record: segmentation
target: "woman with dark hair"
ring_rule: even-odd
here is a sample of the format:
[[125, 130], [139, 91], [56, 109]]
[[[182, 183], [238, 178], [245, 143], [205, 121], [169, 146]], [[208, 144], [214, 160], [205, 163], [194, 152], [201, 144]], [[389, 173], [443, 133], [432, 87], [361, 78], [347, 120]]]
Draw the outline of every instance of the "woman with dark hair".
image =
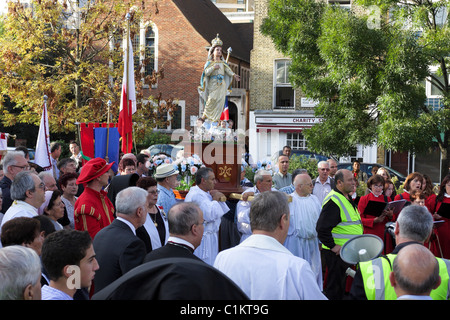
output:
[[76, 183], [78, 177], [78, 173], [67, 173], [62, 175], [59, 179], [59, 183], [62, 193], [61, 199], [64, 203], [67, 216], [70, 222], [69, 226], [72, 230], [75, 228], [74, 217], [74, 211], [75, 203], [78, 198], [77, 195], [79, 187]]
[[410, 195], [410, 193], [414, 190], [421, 190], [423, 179], [423, 175], [418, 172], [414, 172], [409, 174], [405, 180], [403, 188], [404, 192], [395, 196], [394, 200], [399, 200], [404, 199], [409, 202], [411, 202]]
[[390, 237], [385, 237], [385, 224], [388, 222], [393, 220], [393, 211], [384, 211], [378, 216], [365, 212], [370, 200], [371, 201], [386, 203], [389, 203], [389, 198], [383, 194], [384, 190], [385, 182], [384, 178], [380, 175], [376, 174], [371, 177], [367, 182], [367, 186], [370, 191], [370, 193], [361, 197], [358, 204], [358, 210], [361, 216], [361, 220], [363, 225], [365, 234], [372, 234], [384, 239], [386, 245], [384, 254], [390, 253], [393, 249], [393, 244]]
[[430, 177], [424, 173], [423, 178], [422, 186], [421, 188], [423, 193], [425, 197], [425, 205], [430, 212], [430, 213], [434, 213], [436, 201], [436, 195], [433, 190], [434, 186], [432, 182]]
[[15, 245], [19, 245], [33, 249], [40, 257], [44, 238], [44, 237], [40, 230], [40, 222], [36, 219], [31, 218], [27, 217], [17, 217], [6, 222], [2, 227], [1, 238], [1, 242], [4, 247]]
[[441, 215], [437, 214], [439, 210], [443, 204], [450, 204], [450, 174], [445, 177], [441, 183], [439, 188], [439, 192], [436, 198], [436, 202], [435, 209], [433, 216], [435, 221], [444, 221], [440, 224], [435, 226], [434, 232], [437, 236], [437, 238], [440, 244], [440, 249], [437, 242], [433, 242], [430, 249], [436, 256], [441, 257], [446, 259], [450, 259], [450, 212], [447, 211]]
[[157, 181], [151, 177], [141, 177], [137, 182], [136, 186], [148, 191], [147, 202], [147, 218], [143, 226], [139, 227], [136, 231], [137, 236], [143, 240], [146, 246], [147, 253], [165, 245], [169, 236], [168, 223], [167, 216], [162, 207], [157, 205], [159, 191], [157, 188]]
[[383, 194], [388, 197], [388, 202], [393, 201], [393, 200], [395, 196], [395, 188], [394, 184], [391, 179], [385, 179], [384, 191]]

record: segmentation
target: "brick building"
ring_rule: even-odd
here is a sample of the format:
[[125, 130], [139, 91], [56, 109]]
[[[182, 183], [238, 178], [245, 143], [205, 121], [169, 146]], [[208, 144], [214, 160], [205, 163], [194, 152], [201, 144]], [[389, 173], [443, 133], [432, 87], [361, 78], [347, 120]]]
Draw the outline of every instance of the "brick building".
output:
[[254, 30], [254, 45], [251, 53], [250, 100], [249, 125], [250, 133], [250, 152], [254, 158], [260, 160], [273, 157], [285, 145], [289, 145], [294, 149], [306, 149], [306, 143], [301, 132], [305, 127], [309, 127], [321, 119], [314, 118], [314, 103], [301, 97], [301, 92], [290, 85], [288, 78], [288, 70], [291, 59], [276, 50], [271, 39], [261, 34], [260, 29], [263, 19], [267, 16], [268, 0], [255, 0], [254, 5], [255, 9]]

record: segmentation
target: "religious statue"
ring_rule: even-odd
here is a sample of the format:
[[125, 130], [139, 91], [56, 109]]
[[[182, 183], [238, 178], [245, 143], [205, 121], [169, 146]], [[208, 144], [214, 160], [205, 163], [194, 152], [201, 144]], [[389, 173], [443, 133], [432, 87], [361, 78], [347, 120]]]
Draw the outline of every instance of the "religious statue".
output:
[[223, 43], [218, 34], [212, 41], [211, 46], [208, 53], [208, 57], [201, 78], [201, 86], [199, 86], [198, 90], [204, 104], [204, 111], [201, 118], [205, 121], [205, 127], [210, 126], [212, 124], [216, 126], [224, 109], [226, 96], [231, 90], [231, 85], [233, 78], [237, 81], [240, 81], [240, 77], [232, 71], [228, 64], [228, 58], [232, 48], [228, 48], [228, 55], [225, 61], [223, 57], [222, 47]]

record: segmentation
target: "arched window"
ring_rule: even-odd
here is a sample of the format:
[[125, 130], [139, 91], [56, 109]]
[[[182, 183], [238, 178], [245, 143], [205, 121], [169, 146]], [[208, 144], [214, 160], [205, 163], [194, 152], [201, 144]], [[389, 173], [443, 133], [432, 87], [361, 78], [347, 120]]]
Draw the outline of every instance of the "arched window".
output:
[[146, 28], [145, 35], [145, 42], [144, 57], [146, 65], [145, 67], [145, 71], [144, 75], [147, 76], [147, 75], [151, 75], [153, 71], [155, 68], [155, 33], [151, 25]]

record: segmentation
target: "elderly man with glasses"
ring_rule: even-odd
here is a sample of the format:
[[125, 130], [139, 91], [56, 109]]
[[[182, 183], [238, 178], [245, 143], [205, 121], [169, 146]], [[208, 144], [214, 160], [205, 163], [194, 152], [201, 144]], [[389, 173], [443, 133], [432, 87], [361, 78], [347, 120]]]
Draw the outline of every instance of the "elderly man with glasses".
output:
[[29, 171], [23, 171], [16, 175], [11, 185], [11, 197], [14, 201], [10, 208], [6, 212], [1, 224], [2, 226], [9, 220], [19, 217], [33, 217], [38, 215], [38, 209], [45, 201], [45, 188], [44, 184], [36, 174]]
[[330, 168], [329, 167], [329, 163], [326, 161], [320, 161], [318, 164], [318, 171], [319, 175], [313, 182], [313, 190], [312, 194], [314, 194], [319, 200], [321, 205], [323, 201], [328, 194], [335, 186], [335, 182], [333, 178], [329, 177]]
[[5, 213], [9, 208], [13, 202], [10, 195], [10, 188], [15, 176], [20, 172], [26, 170], [30, 169], [29, 165], [22, 151], [9, 151], [3, 159], [3, 164], [4, 176], [0, 183], [0, 188], [2, 189], [3, 201], [0, 213], [1, 212]]

